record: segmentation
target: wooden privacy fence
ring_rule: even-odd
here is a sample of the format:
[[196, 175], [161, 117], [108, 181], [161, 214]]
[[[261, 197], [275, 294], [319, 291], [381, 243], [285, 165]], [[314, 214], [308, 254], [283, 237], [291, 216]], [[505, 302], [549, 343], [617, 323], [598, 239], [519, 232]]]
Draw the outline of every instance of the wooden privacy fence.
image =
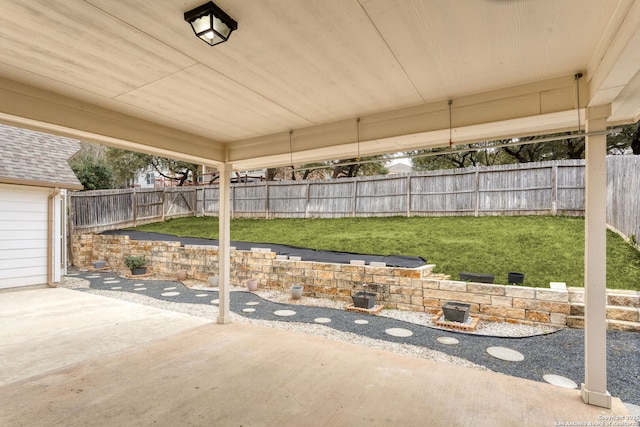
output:
[[640, 241], [640, 156], [608, 156], [607, 161], [607, 224], [628, 238], [632, 237], [636, 242]]
[[[584, 215], [584, 159], [551, 162], [505, 165], [488, 167], [434, 171], [419, 173], [314, 181], [295, 181], [240, 183], [231, 185], [231, 209], [233, 217], [266, 218], [328, 218], [358, 216], [444, 216], [461, 215], [474, 216], [497, 215]], [[158, 189], [116, 190], [73, 193], [71, 197], [74, 229], [80, 231], [100, 231], [182, 216], [218, 215], [219, 206], [217, 185], [196, 187], [178, 187]], [[611, 225], [628, 236], [637, 233], [640, 169], [637, 165], [638, 156], [610, 156], [608, 194]], [[625, 184], [634, 172], [636, 181], [635, 187]], [[623, 214], [617, 206], [625, 206]], [[629, 209], [633, 204], [637, 210]]]

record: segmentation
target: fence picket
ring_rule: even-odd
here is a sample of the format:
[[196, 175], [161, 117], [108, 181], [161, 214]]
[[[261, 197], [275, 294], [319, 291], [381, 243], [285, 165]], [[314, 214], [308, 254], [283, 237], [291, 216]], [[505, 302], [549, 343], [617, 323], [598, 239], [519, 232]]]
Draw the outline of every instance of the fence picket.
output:
[[[331, 180], [240, 183], [232, 185], [232, 200], [233, 216], [257, 218], [333, 218], [337, 217], [395, 215], [403, 216], [488, 215], [584, 215], [584, 160], [560, 161], [436, 171], [398, 175]], [[142, 189], [104, 190], [72, 193], [70, 198], [74, 230], [86, 232], [125, 227], [166, 218], [202, 215], [217, 215], [219, 206], [217, 185], [197, 187], [175, 187], [163, 189]], [[607, 160], [608, 173], [607, 194], [607, 223], [626, 236], [640, 237], [640, 156], [609, 156]]]

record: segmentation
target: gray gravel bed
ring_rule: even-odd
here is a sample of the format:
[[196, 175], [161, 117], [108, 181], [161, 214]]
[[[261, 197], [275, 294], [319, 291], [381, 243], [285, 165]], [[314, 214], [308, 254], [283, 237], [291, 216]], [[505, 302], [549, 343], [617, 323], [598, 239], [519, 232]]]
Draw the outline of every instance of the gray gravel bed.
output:
[[[482, 335], [448, 331], [387, 316], [375, 316], [351, 312], [337, 308], [284, 303], [267, 300], [252, 292], [236, 290], [230, 294], [230, 308], [235, 320], [279, 326], [285, 329], [302, 328], [304, 332], [438, 360], [483, 369], [488, 369], [509, 375], [542, 382], [544, 374], [554, 374], [569, 378], [579, 385], [584, 377], [584, 330], [566, 328], [552, 332], [544, 331], [538, 335], [519, 337]], [[88, 286], [76, 283], [68, 286], [115, 297], [136, 301], [152, 299], [165, 308], [205, 317], [215, 320], [218, 308], [211, 302], [219, 297], [216, 291], [189, 288], [174, 280], [140, 280], [123, 278], [112, 272], [89, 273], [81, 271], [77, 277], [89, 281]], [[627, 403], [640, 406], [640, 334], [631, 332], [607, 331], [607, 370], [609, 393]], [[521, 352], [526, 358], [521, 362], [512, 362], [500, 360], [489, 355], [485, 349], [495, 346], [504, 347]], [[402, 338], [389, 335], [385, 331], [391, 328], [401, 328], [413, 332], [410, 337]], [[460, 341], [458, 345], [445, 345], [437, 341], [437, 337], [453, 337]], [[288, 318], [274, 315], [275, 310], [293, 310], [297, 314]], [[330, 318], [332, 322], [321, 325], [315, 322], [315, 318]], [[366, 325], [355, 324], [358, 319], [369, 321]], [[173, 296], [161, 296], [166, 292], [180, 292]], [[256, 312], [242, 312], [246, 308], [254, 308]], [[119, 283], [105, 283], [107, 277]], [[145, 287], [144, 292], [134, 289]], [[195, 296], [207, 293], [206, 297]], [[252, 306], [246, 303], [259, 303]]]

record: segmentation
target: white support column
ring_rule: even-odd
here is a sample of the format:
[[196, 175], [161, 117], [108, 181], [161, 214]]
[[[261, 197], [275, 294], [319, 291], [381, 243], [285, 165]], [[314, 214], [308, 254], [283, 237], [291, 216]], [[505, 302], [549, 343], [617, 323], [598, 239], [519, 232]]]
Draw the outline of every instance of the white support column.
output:
[[231, 165], [226, 163], [217, 168], [220, 174], [219, 183], [219, 313], [217, 321], [220, 324], [231, 323], [229, 302], [230, 292], [230, 193], [230, 181]]
[[[584, 403], [607, 408], [611, 408], [611, 397], [607, 390], [606, 365], [606, 306], [607, 302], [606, 287], [606, 135], [586, 136], [585, 202], [585, 316], [585, 381], [581, 386], [581, 392]], [[606, 118], [610, 115], [610, 105], [587, 108], [586, 132], [606, 131]]]

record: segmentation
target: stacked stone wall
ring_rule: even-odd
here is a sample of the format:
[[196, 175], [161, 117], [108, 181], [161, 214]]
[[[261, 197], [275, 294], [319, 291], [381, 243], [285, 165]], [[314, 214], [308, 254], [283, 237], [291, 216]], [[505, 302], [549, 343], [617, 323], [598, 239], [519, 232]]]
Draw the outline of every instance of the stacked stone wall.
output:
[[[352, 294], [362, 290], [362, 284], [367, 283], [367, 290], [377, 294], [377, 301], [387, 307], [436, 314], [447, 301], [457, 301], [470, 304], [471, 315], [485, 320], [527, 324], [549, 324], [563, 326], [581, 327], [581, 307], [585, 305], [579, 289], [561, 290], [443, 280], [431, 274], [433, 264], [416, 269], [388, 267], [381, 263], [365, 265], [363, 261], [354, 260], [351, 264], [321, 263], [302, 260], [298, 257], [279, 256], [268, 250], [256, 248], [249, 251], [231, 250], [231, 285], [242, 286], [247, 279], [254, 278], [259, 280], [261, 287], [286, 291], [290, 285], [304, 285], [304, 295], [350, 302]], [[132, 240], [127, 236], [84, 234], [73, 236], [72, 248], [74, 265], [80, 268], [90, 268], [93, 261], [104, 260], [110, 269], [126, 271], [124, 260], [127, 255], [145, 255], [151, 272], [162, 275], [175, 275], [178, 270], [187, 270], [189, 278], [205, 281], [211, 276], [218, 276], [218, 250], [217, 246], [191, 245], [182, 246], [177, 242], [141, 241]], [[626, 322], [620, 329], [640, 330], [640, 293], [633, 291], [610, 292], [607, 312], [610, 326]], [[627, 304], [621, 308], [613, 304]]]

